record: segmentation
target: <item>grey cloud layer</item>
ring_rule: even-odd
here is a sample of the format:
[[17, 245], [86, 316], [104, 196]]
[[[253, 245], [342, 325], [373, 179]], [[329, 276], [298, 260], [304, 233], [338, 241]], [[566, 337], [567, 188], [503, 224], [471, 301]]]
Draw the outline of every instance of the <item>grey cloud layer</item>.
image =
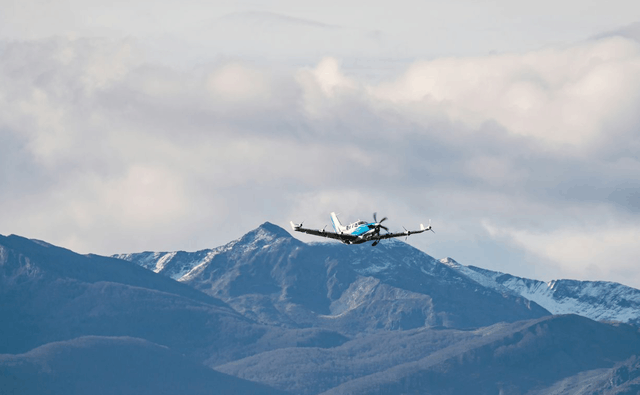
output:
[[[57, 39], [4, 43], [0, 49], [0, 164], [0, 203], [9, 210], [0, 219], [0, 233], [20, 233], [86, 252], [111, 253], [153, 249], [196, 249], [222, 244], [266, 220], [285, 225], [292, 219], [322, 228], [330, 211], [342, 211], [345, 220], [366, 219], [374, 210], [391, 218], [395, 227], [414, 226], [433, 217], [438, 236], [410, 240], [436, 257], [452, 256], [462, 261], [545, 279], [562, 275], [615, 280], [640, 286], [640, 273], [628, 262], [638, 250], [639, 131], [640, 47], [636, 41], [615, 36], [569, 46], [518, 54], [470, 58], [451, 58], [415, 63], [394, 78], [375, 85], [345, 74], [337, 60], [330, 58], [301, 69], [268, 67], [236, 60], [222, 60], [185, 71], [147, 61], [135, 40]], [[584, 254], [585, 244], [598, 242], [598, 253]], [[511, 267], [510, 258], [529, 265]], [[615, 251], [613, 263], [603, 261]]]

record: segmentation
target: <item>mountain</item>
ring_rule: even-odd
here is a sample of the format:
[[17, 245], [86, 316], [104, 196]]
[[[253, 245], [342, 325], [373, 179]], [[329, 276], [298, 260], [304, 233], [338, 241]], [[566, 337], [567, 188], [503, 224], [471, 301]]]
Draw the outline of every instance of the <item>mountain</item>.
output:
[[46, 344], [23, 354], [13, 355], [0, 353], [0, 393], [5, 394], [37, 395], [58, 394], [74, 395], [93, 394], [171, 395], [176, 394], [285, 394], [274, 389], [212, 370], [164, 347], [141, 339], [126, 337], [107, 337], [87, 336], [70, 340]]
[[377, 394], [400, 393], [459, 394], [519, 394], [535, 391], [547, 394], [546, 389], [559, 381], [597, 369], [613, 367], [616, 362], [623, 361], [640, 352], [640, 337], [636, 328], [628, 325], [614, 326], [596, 322], [576, 315], [550, 317], [502, 326], [483, 329], [484, 335], [468, 342], [455, 344], [418, 360], [398, 365], [385, 371], [352, 380], [328, 390], [323, 394]]
[[612, 368], [608, 368], [590, 370], [557, 382], [552, 386], [542, 391], [533, 392], [532, 395], [560, 395], [570, 393], [576, 395], [609, 394], [615, 394], [619, 395], [623, 394], [634, 395], [640, 393], [640, 361], [639, 356], [635, 355], [624, 361], [618, 363]]
[[[597, 321], [576, 315], [551, 315], [547, 310], [508, 287], [513, 280], [448, 260], [438, 261], [400, 241], [386, 241], [374, 248], [368, 245], [350, 246], [334, 243], [302, 243], [281, 228], [267, 222], [241, 238], [218, 248], [192, 253], [146, 253], [123, 256], [129, 260], [79, 254], [46, 243], [14, 236], [0, 238], [0, 393], [183, 393], [187, 394], [228, 393], [363, 394], [413, 393], [446, 394], [600, 394], [632, 393], [638, 389], [640, 333], [636, 325]], [[610, 299], [603, 294], [586, 301], [593, 304]], [[622, 308], [631, 298], [617, 300]], [[595, 294], [608, 288], [592, 288]]]
[[501, 323], [471, 331], [422, 329], [381, 333], [354, 339], [332, 349], [313, 349], [273, 350], [215, 367], [219, 371], [300, 394], [386, 394], [399, 393], [460, 394], [523, 394], [533, 390], [546, 395], [549, 388], [564, 388], [560, 383], [575, 382], [579, 378], [594, 372], [601, 374], [591, 383], [604, 386], [603, 377], [617, 377], [619, 387], [632, 385], [620, 365], [640, 352], [640, 337], [636, 328], [628, 325], [611, 325], [597, 322], [575, 315], [565, 315], [508, 323]]
[[[557, 280], [548, 282], [518, 277], [473, 266], [465, 266], [450, 258], [437, 260], [399, 241], [391, 240], [372, 248], [367, 245], [347, 246], [335, 243], [317, 243], [307, 244], [300, 242], [283, 229], [267, 223], [243, 237], [218, 248], [189, 253], [184, 251], [159, 253], [149, 252], [116, 256], [173, 278], [224, 300], [246, 316], [263, 322], [319, 325], [317, 316], [302, 318], [302, 312], [295, 318], [280, 312], [284, 309], [300, 311], [298, 303], [283, 307], [280, 296], [277, 304], [258, 296], [250, 290], [238, 291], [238, 281], [250, 281], [251, 274], [239, 274], [241, 264], [234, 269], [227, 265], [217, 266], [224, 259], [235, 262], [252, 262], [260, 252], [250, 244], [266, 240], [262, 247], [268, 246], [268, 254], [291, 255], [293, 250], [300, 249], [296, 254], [305, 253], [334, 263], [332, 268], [344, 284], [353, 285], [351, 292], [345, 292], [345, 288], [325, 287], [317, 290], [316, 301], [327, 300], [327, 296], [322, 294], [324, 289], [333, 292], [323, 307], [315, 311], [322, 315], [335, 317], [344, 311], [353, 314], [369, 305], [366, 300], [395, 300], [403, 298], [407, 307], [412, 302], [419, 304], [431, 304], [433, 299], [425, 299], [425, 294], [431, 298], [438, 284], [478, 284], [483, 291], [490, 289], [502, 295], [510, 295], [526, 304], [532, 302], [553, 314], [576, 314], [599, 321], [613, 321], [640, 325], [640, 290], [612, 282], [598, 281]], [[394, 316], [385, 315], [379, 319], [388, 320], [387, 328], [397, 325], [405, 329], [411, 327], [412, 313], [417, 317], [414, 324], [420, 326], [423, 314], [415, 312], [414, 308], [408, 308]], [[278, 272], [283, 281], [274, 282], [268, 274], [262, 273], [260, 278], [253, 276], [254, 283], [269, 284], [274, 293], [287, 287], [291, 290], [279, 265]], [[486, 325], [496, 321], [488, 320], [484, 322], [453, 322], [441, 324], [446, 327], [456, 327]], [[309, 270], [317, 270], [315, 279], [328, 276], [317, 269], [324, 263], [310, 260], [301, 264], [310, 266]], [[219, 278], [210, 274], [214, 267], [218, 274], [226, 270], [236, 270], [238, 274]], [[424, 282], [427, 272], [438, 277], [436, 282]], [[431, 319], [426, 325], [437, 326], [439, 321]], [[449, 299], [451, 304], [455, 303], [456, 292]], [[466, 304], [466, 293], [461, 302]], [[359, 326], [358, 330], [372, 329]], [[288, 259], [293, 264], [296, 260]]]
[[450, 258], [444, 258], [441, 262], [455, 269], [486, 287], [502, 292], [508, 292], [535, 302], [553, 314], [566, 314], [573, 313], [599, 321], [614, 321], [634, 324], [640, 327], [640, 290], [617, 283], [600, 281], [554, 280], [546, 283], [538, 280], [533, 280], [471, 266], [464, 266]]
[[82, 336], [136, 337], [168, 347], [199, 362], [206, 360], [224, 362], [275, 348], [295, 346], [300, 342], [316, 346], [338, 344], [346, 338], [328, 329], [304, 328], [292, 330], [260, 324], [243, 316], [220, 300], [190, 287], [122, 260], [91, 255], [86, 256], [42, 242], [16, 236], [0, 237], [0, 341], [0, 353], [23, 353], [48, 343], [73, 339]]
[[118, 255], [140, 265], [153, 268], [161, 273], [184, 273], [178, 281], [224, 301], [246, 317], [267, 324], [294, 327], [310, 327], [331, 328], [349, 336], [365, 332], [395, 329], [408, 329], [426, 327], [463, 328], [475, 328], [505, 321], [510, 322], [549, 315], [547, 311], [523, 298], [484, 287], [468, 277], [401, 241], [388, 240], [373, 248], [368, 245], [348, 246], [336, 243], [320, 243], [306, 244], [294, 238], [285, 230], [270, 223], [265, 223], [241, 238], [219, 248], [191, 253], [150, 253]]
[[220, 252], [219, 249], [207, 249], [192, 253], [182, 251], [172, 252], [148, 252], [124, 254], [117, 254], [111, 257], [129, 261], [134, 262], [144, 268], [171, 278], [178, 281], [181, 278], [196, 266], [211, 259], [215, 255]]

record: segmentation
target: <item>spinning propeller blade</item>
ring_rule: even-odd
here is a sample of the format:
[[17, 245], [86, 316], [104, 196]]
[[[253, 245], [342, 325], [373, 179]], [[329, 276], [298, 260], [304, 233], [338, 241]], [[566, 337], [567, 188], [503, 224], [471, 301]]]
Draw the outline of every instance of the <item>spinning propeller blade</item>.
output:
[[380, 229], [384, 229], [385, 231], [389, 232], [388, 228], [385, 226], [381, 225], [382, 223], [383, 222], [389, 218], [385, 217], [383, 217], [378, 223], [377, 216], [377, 212], [375, 212], [373, 213], [374, 225], [375, 230], [376, 228], [376, 233], [380, 234]]

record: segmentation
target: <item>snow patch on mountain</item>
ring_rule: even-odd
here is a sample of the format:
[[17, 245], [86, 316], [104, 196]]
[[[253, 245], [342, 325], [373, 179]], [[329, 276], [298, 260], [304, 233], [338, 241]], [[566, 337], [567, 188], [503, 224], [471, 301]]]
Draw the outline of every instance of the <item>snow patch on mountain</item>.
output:
[[391, 267], [391, 263], [388, 261], [382, 261], [384, 262], [380, 262], [372, 264], [364, 268], [358, 269], [357, 268], [356, 272], [364, 276], [366, 276], [378, 273], [388, 269]]
[[194, 252], [179, 251], [175, 252], [147, 252], [127, 254], [117, 254], [112, 257], [133, 262], [145, 268], [170, 277], [175, 280], [185, 282], [198, 275], [212, 261], [215, 256], [232, 250], [236, 245], [240, 247], [237, 252], [241, 254], [248, 253], [257, 249], [270, 248], [285, 238], [292, 238], [287, 232], [276, 226], [267, 222], [240, 238], [224, 245], [213, 249], [207, 249]]
[[168, 261], [169, 261], [176, 256], [177, 252], [171, 252], [173, 253], [168, 253], [162, 256], [156, 263], [155, 269], [153, 271], [157, 273], [164, 269]]
[[456, 270], [482, 285], [503, 293], [509, 293], [521, 296], [538, 304], [553, 314], [577, 314], [598, 321], [613, 321], [640, 324], [640, 290], [635, 289], [618, 283], [599, 281], [556, 280], [546, 282], [518, 277], [503, 273], [470, 266], [462, 265], [450, 258], [446, 258], [439, 261]]
[[208, 251], [204, 259], [200, 260], [194, 261], [192, 267], [188, 270], [181, 274], [177, 279], [179, 281], [184, 282], [188, 281], [202, 272], [207, 265], [213, 260], [216, 255], [223, 253], [231, 249], [237, 241], [235, 241], [224, 246]]
[[118, 254], [111, 256], [114, 258], [130, 261], [135, 261], [135, 263], [149, 270], [151, 270], [157, 273], [157, 263], [162, 257], [169, 253], [163, 252], [144, 252], [140, 253]]
[[[439, 262], [456, 270], [467, 277], [485, 287], [493, 289], [501, 293], [518, 294], [517, 292], [514, 292], [508, 288], [503, 286], [494, 280], [496, 279], [491, 274], [496, 272], [487, 271], [485, 274], [484, 269], [476, 268], [472, 268], [472, 266], [464, 266], [453, 259], [449, 257], [439, 260]], [[475, 270], [479, 269], [483, 271]]]
[[257, 228], [242, 237], [234, 242], [232, 242], [235, 246], [236, 242], [243, 250], [247, 252], [262, 248], [269, 247], [276, 243], [286, 240], [292, 239], [291, 235], [283, 229], [278, 226], [268, 222], [265, 222]]
[[502, 284], [526, 298], [536, 302], [554, 314], [564, 314], [573, 313], [599, 321], [639, 322], [640, 318], [640, 291], [617, 283], [567, 280], [555, 280], [548, 283], [533, 280], [523, 281], [516, 276], [507, 280]]
[[341, 297], [333, 302], [330, 307], [331, 312], [334, 317], [356, 308], [366, 301], [368, 296], [373, 292], [380, 282], [380, 280], [372, 277], [362, 277], [350, 285], [350, 287], [343, 293]]
[[[640, 291], [615, 283], [562, 280], [544, 282], [461, 264], [450, 258], [437, 260], [399, 240], [386, 240], [373, 248], [369, 246], [346, 246], [333, 242], [302, 243], [280, 227], [267, 222], [238, 239], [218, 248], [193, 252], [177, 252], [122, 254], [114, 257], [131, 261], [156, 272], [193, 286], [202, 291], [244, 308], [246, 303], [252, 303], [248, 295], [260, 295], [261, 303], [254, 313], [256, 317], [268, 316], [276, 311], [289, 317], [288, 303], [300, 304], [300, 290], [296, 290], [296, 284], [306, 278], [305, 286], [320, 292], [313, 300], [322, 300], [321, 287], [317, 282], [324, 275], [319, 272], [307, 278], [313, 259], [325, 256], [339, 266], [343, 277], [331, 279], [332, 295], [329, 305], [307, 301], [313, 311], [326, 318], [337, 317], [352, 311], [366, 309], [361, 301], [385, 301], [393, 309], [401, 298], [415, 306], [414, 295], [396, 295], [378, 282], [416, 292], [434, 292], [445, 283], [445, 289], [459, 286], [488, 297], [495, 292], [510, 300], [515, 297], [526, 301], [526, 306], [537, 304], [553, 314], [573, 313], [596, 320], [626, 322], [640, 325]], [[312, 260], [303, 264], [300, 272], [290, 265], [301, 260]], [[350, 283], [346, 274], [350, 271], [361, 279]], [[294, 295], [295, 303], [288, 300]]]

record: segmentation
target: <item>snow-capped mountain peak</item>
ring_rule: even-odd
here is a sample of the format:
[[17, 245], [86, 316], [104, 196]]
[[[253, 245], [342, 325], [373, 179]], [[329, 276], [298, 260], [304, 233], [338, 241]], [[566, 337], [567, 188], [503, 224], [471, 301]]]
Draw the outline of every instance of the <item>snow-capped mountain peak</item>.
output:
[[439, 261], [453, 268], [482, 285], [499, 291], [518, 295], [537, 303], [553, 314], [576, 314], [599, 321], [614, 321], [628, 323], [640, 324], [640, 290], [617, 283], [601, 281], [553, 280], [547, 282], [524, 278], [472, 266], [464, 266], [449, 258]]
[[[194, 252], [149, 252], [116, 256], [136, 263], [150, 270], [163, 274], [229, 301], [240, 292], [252, 293], [254, 289], [288, 301], [295, 292], [305, 293], [301, 290], [295, 291], [303, 277], [309, 276], [312, 270], [318, 271], [305, 287], [313, 288], [319, 294], [313, 297], [319, 300], [336, 292], [348, 292], [349, 284], [373, 284], [373, 280], [412, 292], [432, 294], [437, 289], [447, 292], [455, 286], [459, 295], [462, 289], [480, 293], [499, 293], [505, 298], [524, 300], [526, 305], [531, 301], [553, 314], [576, 314], [596, 320], [640, 324], [640, 290], [615, 283], [568, 280], [554, 280], [547, 282], [513, 276], [509, 274], [461, 264], [450, 257], [437, 260], [399, 240], [386, 240], [374, 248], [369, 245], [345, 246], [335, 242], [317, 242], [306, 244], [293, 237], [285, 230], [268, 221], [243, 236], [220, 247]], [[332, 276], [339, 276], [323, 285], [320, 279], [333, 270], [339, 270]], [[243, 296], [243, 308], [251, 305], [253, 296]], [[333, 296], [326, 303], [350, 300]], [[320, 290], [326, 286], [330, 291]], [[357, 280], [357, 276], [368, 280]]]
[[286, 241], [294, 240], [292, 236], [286, 231], [280, 227], [269, 222], [265, 222], [257, 228], [246, 234], [237, 241], [237, 244], [242, 246], [246, 250], [250, 250], [258, 248], [265, 248], [281, 240], [288, 240]]

